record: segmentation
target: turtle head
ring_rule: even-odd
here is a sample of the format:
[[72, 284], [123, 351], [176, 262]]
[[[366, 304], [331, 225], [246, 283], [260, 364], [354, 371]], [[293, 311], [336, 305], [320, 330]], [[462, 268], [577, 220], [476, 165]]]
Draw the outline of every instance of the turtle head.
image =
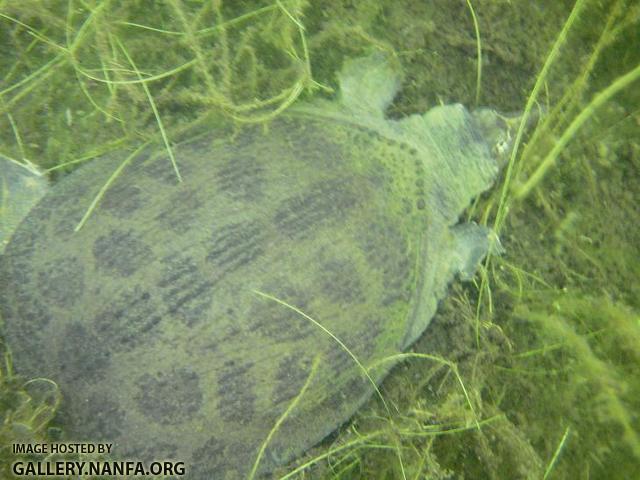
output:
[[491, 150], [492, 155], [496, 158], [500, 166], [504, 165], [508, 160], [512, 150], [516, 133], [521, 117], [521, 115], [503, 115], [490, 108], [479, 108], [472, 113], [478, 128]]
[[[513, 149], [516, 133], [523, 118], [523, 114], [519, 113], [507, 114], [501, 114], [490, 108], [479, 108], [472, 113], [478, 127], [490, 148], [493, 156], [496, 158], [500, 166], [505, 165], [508, 161]], [[543, 112], [539, 109], [533, 109], [526, 118], [525, 132], [531, 131], [537, 124]]]

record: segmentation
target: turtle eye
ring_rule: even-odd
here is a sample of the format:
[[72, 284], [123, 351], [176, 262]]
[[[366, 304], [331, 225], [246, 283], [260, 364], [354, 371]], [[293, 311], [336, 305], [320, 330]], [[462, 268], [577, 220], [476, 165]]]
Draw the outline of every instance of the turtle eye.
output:
[[500, 156], [504, 156], [508, 153], [509, 147], [509, 142], [506, 140], [502, 139], [497, 142], [494, 147], [495, 153]]
[[510, 128], [507, 126], [496, 142], [493, 147], [493, 153], [496, 158], [502, 160], [506, 160], [510, 153], [512, 146], [512, 138]]

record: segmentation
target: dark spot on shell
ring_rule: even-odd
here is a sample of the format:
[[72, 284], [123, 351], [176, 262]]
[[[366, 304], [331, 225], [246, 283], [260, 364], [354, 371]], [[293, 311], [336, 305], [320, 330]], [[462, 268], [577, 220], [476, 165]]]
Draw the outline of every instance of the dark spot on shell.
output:
[[[178, 177], [170, 159], [167, 155], [162, 155], [147, 159], [143, 164], [142, 169], [143, 174], [147, 177], [167, 185], [179, 185]], [[181, 175], [184, 177], [188, 171], [188, 167], [183, 162], [179, 162], [178, 167]], [[177, 158], [174, 151], [174, 156]]]
[[[359, 367], [349, 353], [339, 345], [333, 342], [332, 342], [323, 354], [322, 359], [325, 364], [330, 367], [336, 377], [343, 375], [349, 370], [362, 373]], [[341, 339], [353, 354], [356, 344], [355, 339], [358, 338], [354, 336], [352, 339]]]
[[216, 325], [216, 336], [213, 342], [208, 342], [205, 346], [209, 349], [216, 349], [220, 346], [226, 347], [225, 346], [238, 341], [238, 338], [242, 338], [243, 335], [247, 335], [249, 329], [248, 325], [244, 324], [244, 320], [242, 320], [235, 315], [221, 314], [223, 315], [217, 315], [211, 323]]
[[119, 218], [127, 218], [141, 206], [141, 189], [133, 184], [117, 183], [108, 188], [98, 208], [107, 210], [111, 214]]
[[[373, 387], [369, 380], [360, 372], [354, 371], [354, 375], [337, 385], [334, 390], [337, 394], [329, 395], [322, 400], [319, 405], [316, 414], [322, 418], [329, 418], [338, 419], [347, 418], [353, 414], [355, 406], [359, 404], [373, 392]], [[349, 402], [344, 400], [349, 398]]]
[[[38, 298], [34, 298], [17, 288], [12, 292], [16, 299], [9, 301], [7, 291], [0, 289], [0, 317], [4, 322], [6, 333], [11, 340], [13, 355], [19, 371], [36, 375], [42, 375], [45, 358], [44, 348], [39, 347], [46, 342], [50, 342], [50, 339], [45, 337], [44, 331], [52, 318], [47, 306], [43, 305]], [[4, 281], [0, 277], [0, 284]], [[8, 281], [5, 285], [9, 285]]]
[[319, 418], [338, 418], [342, 415], [342, 411], [344, 408], [344, 396], [340, 393], [341, 391], [335, 378], [333, 378], [332, 387], [332, 394], [326, 393], [323, 399], [320, 401], [314, 414]]
[[188, 232], [191, 227], [202, 221], [203, 203], [199, 196], [198, 191], [183, 183], [177, 187], [177, 191], [171, 195], [166, 208], [154, 218], [164, 226], [177, 233], [181, 233]]
[[344, 416], [346, 417], [354, 413], [351, 409], [352, 409], [354, 405], [358, 405], [363, 399], [368, 397], [374, 390], [370, 380], [362, 374], [355, 376], [348, 380], [346, 384], [340, 392], [340, 395], [344, 395], [347, 398], [354, 400], [353, 403], [349, 402], [344, 402], [342, 409], [344, 412]]
[[[191, 480], [246, 480], [252, 467], [259, 450], [259, 441], [251, 436], [238, 442], [233, 440], [234, 435], [225, 436], [221, 433], [221, 439], [212, 437], [203, 445], [194, 451], [190, 462], [185, 462], [186, 468], [186, 479]], [[264, 480], [274, 477], [262, 475], [266, 472], [270, 472], [275, 466], [272, 460], [265, 455], [261, 461], [255, 478]]]
[[74, 257], [64, 257], [62, 258], [50, 261], [43, 265], [42, 270], [38, 272], [37, 283], [38, 293], [42, 295], [45, 299], [54, 303], [58, 306], [64, 308], [70, 307], [82, 296], [84, 289], [84, 268], [82, 262], [78, 259]]
[[[153, 461], [165, 461], [169, 460], [180, 461], [184, 461], [183, 458], [178, 457], [179, 446], [175, 444], [163, 441], [159, 439], [155, 439], [153, 443], [141, 446], [142, 447], [131, 449], [127, 449], [127, 458], [135, 458], [148, 464]], [[173, 480], [181, 477], [173, 477], [167, 477]]]
[[27, 220], [33, 225], [45, 225], [56, 211], [56, 210], [63, 209], [70, 200], [69, 195], [53, 190], [51, 193], [46, 195], [29, 213]]
[[[311, 322], [290, 308], [272, 300], [263, 298], [257, 298], [252, 301], [248, 316], [253, 322], [253, 330], [260, 335], [278, 342], [290, 342], [303, 339], [309, 336], [315, 328]], [[283, 286], [284, 280], [259, 289], [310, 315], [308, 309], [308, 298], [305, 293], [291, 286]]]
[[127, 277], [132, 275], [140, 268], [148, 263], [152, 258], [152, 249], [134, 233], [130, 231], [112, 230], [109, 234], [98, 237], [95, 242], [93, 248], [93, 253], [98, 267], [113, 275]]
[[150, 293], [139, 286], [135, 286], [130, 290], [120, 292], [104, 310], [97, 314], [94, 321], [96, 330], [103, 342], [107, 343], [113, 351], [130, 351], [143, 342], [153, 342], [155, 328], [162, 318], [158, 311], [157, 305], [153, 300]]
[[142, 375], [137, 382], [138, 392], [135, 398], [140, 412], [147, 418], [152, 420], [161, 425], [177, 425], [183, 422], [192, 420], [194, 416], [200, 410], [203, 399], [203, 395], [199, 385], [200, 381], [198, 374], [187, 368], [176, 368], [169, 372], [161, 372], [154, 376], [147, 374]]
[[397, 300], [408, 300], [408, 294], [406, 290], [408, 283], [411, 279], [411, 263], [409, 257], [407, 240], [398, 228], [389, 221], [370, 224], [368, 228], [363, 231], [359, 238], [361, 247], [365, 254], [369, 264], [374, 266], [376, 270], [381, 271], [384, 290], [383, 305], [388, 305]]
[[251, 374], [252, 363], [240, 364], [232, 360], [228, 360], [223, 366], [217, 381], [218, 389], [218, 410], [222, 419], [235, 424], [246, 425], [250, 424], [255, 413], [255, 407], [256, 395], [253, 388], [255, 384], [256, 380]]
[[[44, 328], [50, 323], [51, 315], [46, 306], [43, 305], [34, 299], [30, 299], [30, 304], [22, 304], [18, 308], [18, 314], [17, 319], [19, 319], [18, 326], [21, 332], [26, 334], [27, 336], [32, 335], [34, 336], [31, 340], [32, 343], [35, 338], [35, 335], [41, 335]], [[7, 321], [8, 317], [2, 317]]]
[[[89, 202], [77, 200], [86, 197], [88, 193], [92, 197], [98, 190], [93, 188], [95, 183], [74, 182], [73, 179], [84, 178], [75, 174], [61, 180], [39, 203], [29, 214], [27, 218], [35, 226], [44, 225], [50, 229], [48, 234], [53, 237], [69, 237], [74, 234], [74, 229], [81, 220], [89, 206]], [[83, 172], [82, 168], [79, 173]]]
[[12, 262], [23, 261], [32, 257], [37, 250], [36, 245], [41, 242], [45, 237], [45, 224], [34, 220], [32, 217], [28, 217], [15, 231], [11, 238], [11, 242], [9, 243], [3, 256], [12, 257]]
[[357, 197], [351, 184], [346, 179], [336, 179], [331, 181], [327, 180], [314, 184], [302, 195], [298, 195], [288, 198], [281, 203], [274, 216], [274, 222], [278, 230], [286, 236], [294, 238], [306, 237], [313, 228], [335, 219], [343, 219], [357, 203]]
[[64, 327], [64, 331], [60, 336], [62, 344], [58, 346], [57, 356], [60, 372], [68, 383], [79, 385], [83, 382], [93, 383], [103, 378], [105, 369], [110, 365], [110, 353], [107, 345], [92, 332], [79, 322], [72, 322]]
[[[106, 398], [103, 394], [97, 392], [93, 392], [86, 398], [80, 397], [78, 402], [73, 405], [69, 405], [72, 409], [65, 406], [62, 409], [63, 423], [78, 426], [73, 429], [83, 432], [83, 436], [82, 440], [97, 441], [112, 441], [121, 435], [125, 425], [125, 414], [118, 402], [110, 398]], [[99, 404], [99, 408], [94, 407]]]
[[216, 171], [215, 177], [218, 190], [228, 194], [233, 200], [254, 201], [258, 200], [262, 197], [264, 182], [264, 168], [258, 163], [258, 159], [254, 157], [245, 155], [236, 155], [228, 162]]
[[207, 260], [215, 269], [215, 277], [218, 279], [252, 262], [263, 253], [264, 229], [258, 222], [250, 221], [226, 225], [219, 228], [215, 228], [211, 240]]
[[[379, 338], [383, 331], [380, 325], [380, 319], [370, 316], [363, 318], [354, 318], [352, 323], [359, 327], [354, 327], [348, 336], [343, 335], [342, 340], [353, 355], [367, 368], [373, 363], [380, 358], [380, 354], [385, 353], [378, 351]], [[332, 342], [323, 354], [323, 362], [330, 368], [335, 378], [344, 378], [345, 375], [352, 376], [364, 376], [364, 373], [352, 357], [345, 349]]]
[[322, 291], [332, 303], [347, 304], [357, 303], [364, 301], [363, 289], [360, 280], [359, 272], [355, 266], [350, 260], [344, 259], [329, 259], [321, 263], [320, 268], [320, 287]]
[[309, 375], [311, 364], [306, 357], [299, 353], [292, 355], [287, 355], [281, 359], [278, 365], [275, 376], [276, 380], [275, 388], [273, 388], [272, 401], [273, 405], [283, 404], [288, 405], [290, 401], [299, 394]]
[[[40, 201], [37, 205], [33, 207], [24, 221], [28, 221], [33, 225], [39, 225], [43, 226], [47, 224], [48, 221], [55, 209], [53, 205], [49, 204], [49, 198], [45, 196], [47, 202]], [[16, 234], [21, 230], [19, 228]]]
[[193, 480], [210, 480], [212, 477], [212, 472], [216, 472], [225, 471], [225, 456], [225, 442], [216, 437], [211, 437], [201, 446], [195, 449], [192, 456], [192, 461], [189, 470], [189, 478]]
[[21, 256], [15, 255], [11, 252], [6, 251], [4, 255], [0, 255], [0, 266], [2, 269], [2, 275], [0, 278], [0, 285], [20, 285], [25, 286], [31, 284], [35, 273], [33, 270], [33, 263], [30, 258], [26, 258]]
[[384, 332], [384, 319], [375, 316], [370, 314], [365, 317], [362, 325], [359, 344], [355, 351], [357, 356], [364, 361], [372, 359], [377, 352], [379, 338]]
[[215, 280], [209, 278], [202, 273], [195, 259], [190, 257], [169, 257], [162, 260], [163, 267], [162, 276], [158, 284], [161, 290], [161, 295], [168, 313], [172, 318], [176, 317], [186, 325], [192, 326], [204, 319], [211, 305]]
[[[245, 439], [230, 441], [226, 449], [226, 465], [225, 472], [226, 476], [225, 480], [245, 480], [249, 478], [249, 473], [260, 448], [261, 440], [249, 437]], [[275, 467], [274, 463], [267, 450], [261, 461], [256, 478], [270, 478], [259, 474], [263, 471], [270, 471]]]
[[280, 139], [276, 152], [286, 148], [288, 154], [295, 159], [295, 163], [306, 166], [310, 166], [315, 170], [319, 171], [338, 168], [345, 163], [344, 145], [328, 136], [324, 128], [317, 128], [314, 122], [310, 121], [303, 126], [296, 120], [291, 120], [281, 117], [273, 124], [274, 128], [269, 130], [269, 135], [274, 139]]
[[87, 209], [87, 205], [82, 202], [68, 205], [61, 208], [61, 214], [57, 215], [52, 218], [52, 229], [54, 237], [63, 238], [69, 238], [74, 235], [74, 230], [81, 220]]

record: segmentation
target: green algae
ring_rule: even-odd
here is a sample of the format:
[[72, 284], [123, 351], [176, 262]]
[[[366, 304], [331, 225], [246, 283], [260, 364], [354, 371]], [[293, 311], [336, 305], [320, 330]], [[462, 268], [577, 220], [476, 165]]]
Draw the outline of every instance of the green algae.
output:
[[[523, 2], [472, 1], [473, 17], [466, 2], [347, 2], [332, 0], [324, 2], [208, 2], [199, 6], [177, 1], [152, 9], [149, 2], [0, 2], [1, 44], [10, 46], [0, 57], [0, 70], [6, 73], [0, 86], [0, 153], [14, 159], [34, 161], [47, 170], [88, 160], [117, 148], [132, 150], [147, 140], [169, 145], [194, 126], [268, 120], [302, 96], [328, 93], [342, 60], [374, 49], [395, 53], [405, 73], [402, 90], [389, 111], [394, 117], [423, 111], [438, 103], [461, 102], [471, 107], [476, 99], [503, 112], [522, 111], [556, 40], [562, 40], [538, 88], [537, 101], [543, 108], [542, 122], [525, 140], [504, 183], [472, 206], [470, 217], [498, 228], [507, 253], [490, 261], [474, 286], [458, 285], [414, 350], [431, 356], [406, 361], [383, 385], [382, 394], [398, 413], [389, 418], [375, 398], [352, 422], [297, 463], [306, 478], [630, 478], [640, 462], [640, 442], [638, 438], [640, 322], [640, 209], [640, 156], [637, 76], [595, 106], [593, 100], [638, 66], [640, 7], [637, 1]], [[2, 401], [2, 447], [11, 444], [16, 424], [43, 440], [55, 403], [43, 399], [28, 408], [44, 405], [45, 415], [28, 414], [14, 403]], [[31, 398], [27, 383], [11, 374], [6, 364], [0, 398]], [[478, 44], [482, 49], [482, 77], [476, 57]], [[283, 478], [297, 467], [282, 469]]]

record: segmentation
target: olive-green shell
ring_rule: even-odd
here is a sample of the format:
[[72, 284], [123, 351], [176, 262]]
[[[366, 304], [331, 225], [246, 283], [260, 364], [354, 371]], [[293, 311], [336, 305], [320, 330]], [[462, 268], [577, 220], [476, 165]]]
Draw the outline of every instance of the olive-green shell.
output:
[[378, 382], [392, 365], [375, 363], [407, 347], [425, 328], [453, 275], [478, 260], [486, 251], [485, 231], [474, 226], [452, 227], [471, 198], [489, 186], [498, 168], [471, 115], [460, 105], [439, 107], [423, 115], [390, 122], [381, 113], [397, 89], [397, 77], [376, 59], [349, 63], [342, 75], [342, 103], [317, 102], [297, 107], [265, 127], [246, 128], [230, 139], [213, 134], [177, 146], [174, 153], [184, 181], [179, 183], [166, 153], [146, 154], [132, 161], [110, 187], [80, 232], [73, 230], [121, 159], [103, 157], [60, 180], [19, 226], [0, 263], [0, 308], [17, 370], [28, 376], [46, 376], [57, 382], [63, 394], [62, 419], [67, 439], [113, 443], [116, 458], [184, 461], [190, 479], [246, 478], [264, 440], [309, 378], [314, 360], [318, 361], [308, 389], [272, 437], [260, 464], [261, 473], [295, 457], [343, 423], [372, 394], [373, 386], [344, 347], [305, 315], [319, 323], [342, 342]]

